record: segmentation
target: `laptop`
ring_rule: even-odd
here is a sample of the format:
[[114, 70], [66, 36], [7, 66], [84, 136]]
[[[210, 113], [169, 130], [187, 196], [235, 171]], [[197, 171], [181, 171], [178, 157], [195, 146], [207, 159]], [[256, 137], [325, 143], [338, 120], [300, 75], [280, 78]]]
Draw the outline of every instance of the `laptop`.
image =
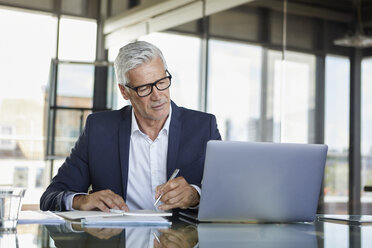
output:
[[316, 211], [323, 178], [328, 147], [326, 145], [252, 142], [222, 141], [209, 141], [207, 145], [204, 172], [199, 209], [197, 216], [184, 212], [179, 213], [185, 217], [196, 218], [200, 222], [311, 222], [315, 220]]

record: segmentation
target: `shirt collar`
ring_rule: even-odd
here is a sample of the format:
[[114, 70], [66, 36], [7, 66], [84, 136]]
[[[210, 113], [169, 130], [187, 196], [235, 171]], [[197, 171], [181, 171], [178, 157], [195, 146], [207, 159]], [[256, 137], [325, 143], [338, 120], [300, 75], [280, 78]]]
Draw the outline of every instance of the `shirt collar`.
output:
[[[140, 130], [135, 116], [133, 106], [132, 109], [132, 114], [131, 131], [131, 135], [138, 133], [144, 135], [148, 136], [145, 134]], [[167, 135], [168, 135], [169, 131], [170, 123], [172, 112], [172, 106], [170, 105], [169, 115], [168, 115], [167, 119], [159, 133], [163, 133]]]

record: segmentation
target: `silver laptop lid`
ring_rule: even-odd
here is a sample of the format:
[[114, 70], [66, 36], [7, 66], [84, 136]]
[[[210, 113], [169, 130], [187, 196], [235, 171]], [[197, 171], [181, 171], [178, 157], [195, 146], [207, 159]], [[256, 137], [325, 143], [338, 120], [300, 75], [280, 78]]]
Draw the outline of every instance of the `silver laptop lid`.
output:
[[210, 141], [207, 145], [202, 191], [198, 217], [199, 221], [253, 221], [280, 222], [313, 221], [315, 217], [320, 190], [323, 177], [327, 151], [327, 145], [272, 143], [265, 143]]

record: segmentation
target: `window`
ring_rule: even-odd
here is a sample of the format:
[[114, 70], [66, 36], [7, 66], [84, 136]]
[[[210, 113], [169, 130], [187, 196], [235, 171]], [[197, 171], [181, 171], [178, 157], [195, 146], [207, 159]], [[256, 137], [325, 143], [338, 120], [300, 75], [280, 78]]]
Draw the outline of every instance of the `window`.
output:
[[[362, 157], [361, 159], [362, 165], [361, 170], [361, 179], [362, 191], [365, 186], [372, 186], [372, 111], [371, 113], [372, 105], [372, 58], [367, 58], [362, 61], [362, 88], [361, 92], [362, 96], [361, 103], [361, 140], [361, 153]], [[372, 193], [363, 191], [361, 199], [362, 202], [372, 202]]]
[[260, 47], [236, 42], [230, 42], [211, 39], [209, 47], [208, 90], [208, 99], [207, 104], [208, 112], [215, 114], [218, 122], [218, 127], [222, 137], [225, 140], [255, 141], [259, 140], [258, 134], [259, 134], [260, 103], [261, 57], [262, 50]]
[[[60, 20], [59, 49], [58, 53], [60, 61], [53, 61], [52, 67], [52, 71], [57, 73], [57, 78], [51, 78], [49, 87], [53, 89], [55, 83], [57, 86], [56, 95], [51, 91], [50, 99], [56, 99], [56, 103], [50, 102], [51, 107], [46, 115], [48, 117], [47, 122], [49, 126], [45, 128], [48, 132], [47, 147], [47, 158], [53, 161], [58, 156], [63, 157], [68, 155], [84, 127], [85, 121], [93, 106], [93, 93], [95, 72], [101, 67], [91, 62], [95, 60], [96, 52], [96, 21], [92, 20], [77, 18], [72, 18], [64, 16]], [[58, 169], [63, 163], [52, 163], [56, 165], [53, 169]], [[75, 62], [79, 63], [70, 63], [70, 61]]]
[[330, 56], [326, 56], [325, 95], [325, 142], [328, 146], [328, 156], [325, 170], [324, 187], [325, 202], [348, 202], [348, 171], [349, 129], [349, 92], [350, 64], [348, 59], [344, 57]]
[[[51, 60], [56, 55], [57, 19], [53, 16], [0, 9], [0, 23], [7, 23], [11, 25], [0, 25], [1, 36], [0, 43], [0, 67], [2, 71], [0, 75], [0, 178], [1, 184], [27, 187], [24, 203], [38, 203], [45, 186], [50, 182], [43, 181], [49, 173], [44, 170], [48, 167], [45, 161], [45, 147], [47, 124], [47, 115], [48, 83], [50, 74]], [[59, 58], [64, 60], [93, 61], [95, 57], [96, 35], [96, 22], [74, 18], [62, 17], [60, 23]], [[80, 107], [91, 107], [92, 103], [94, 66], [61, 65], [58, 79], [61, 83], [58, 87], [59, 96], [56, 103], [70, 107], [76, 104], [77, 100]], [[57, 121], [65, 124], [57, 127], [58, 142], [56, 150], [70, 150], [78, 133], [81, 127], [75, 122], [86, 117], [87, 113], [70, 114], [62, 111], [57, 117]], [[74, 126], [64, 128], [67, 124]]]
[[314, 120], [313, 116], [315, 105], [315, 55], [287, 51], [285, 61], [282, 60], [282, 53], [277, 51], [269, 51], [268, 56], [268, 80], [269, 84], [268, 89], [268, 118], [273, 120], [272, 129], [273, 127], [273, 134], [272, 141], [277, 142], [306, 143], [312, 143], [314, 135]]
[[1, 70], [0, 77], [0, 141], [2, 145], [0, 149], [0, 184], [28, 187], [23, 203], [38, 203], [43, 190], [45, 161], [44, 160], [44, 143], [45, 139], [44, 132], [44, 111], [47, 85], [51, 58], [55, 55], [57, 22], [56, 18], [49, 15], [36, 14], [0, 9], [0, 23], [6, 23], [10, 25], [0, 25], [1, 38], [0, 43], [0, 66]]
[[94, 66], [89, 64], [58, 64], [57, 105], [63, 106], [91, 108], [93, 106], [92, 97], [93, 99], [94, 76]]
[[13, 125], [0, 125], [0, 150], [7, 150], [14, 151], [16, 148], [16, 143], [14, 139], [15, 130], [15, 126]]

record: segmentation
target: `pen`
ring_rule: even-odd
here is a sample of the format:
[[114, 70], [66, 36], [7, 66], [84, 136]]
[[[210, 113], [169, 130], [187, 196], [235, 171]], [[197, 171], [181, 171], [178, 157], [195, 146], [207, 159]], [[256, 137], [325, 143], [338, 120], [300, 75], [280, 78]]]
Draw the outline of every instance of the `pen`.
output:
[[153, 234], [158, 243], [160, 244], [160, 240], [156, 233], [154, 232]]
[[[166, 186], [168, 182], [174, 179], [174, 177], [175, 179], [179, 171], [179, 169], [175, 169], [175, 170], [169, 179], [164, 186]], [[154, 204], [155, 207], [156, 205], [159, 201], [160, 199], [163, 195], [162, 193], [157, 199]]]

